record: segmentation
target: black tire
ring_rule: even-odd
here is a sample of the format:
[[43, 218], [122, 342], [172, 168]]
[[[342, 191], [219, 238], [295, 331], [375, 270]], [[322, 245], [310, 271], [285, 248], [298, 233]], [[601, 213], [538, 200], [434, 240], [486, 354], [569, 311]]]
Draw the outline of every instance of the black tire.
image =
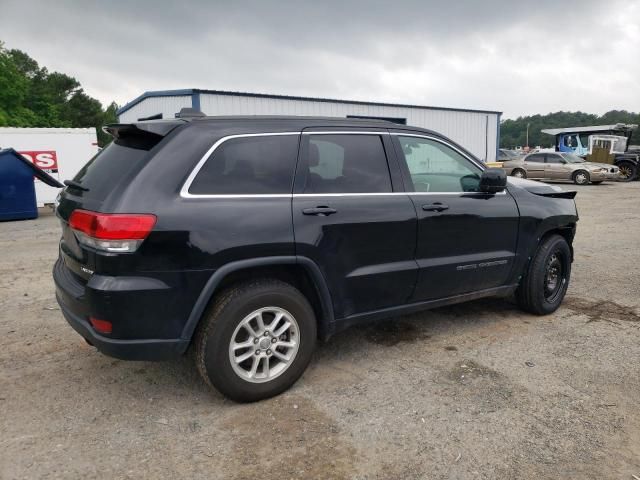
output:
[[[195, 336], [194, 345], [196, 366], [205, 381], [230, 399], [240, 402], [252, 402], [272, 397], [285, 391], [298, 380], [308, 365], [315, 347], [317, 335], [316, 321], [313, 309], [303, 294], [291, 285], [275, 279], [263, 279], [237, 285], [222, 292], [204, 314]], [[272, 380], [262, 380], [262, 383], [255, 383], [240, 376], [232, 365], [230, 349], [231, 342], [243, 331], [248, 337], [246, 341], [250, 343], [252, 338], [245, 330], [239, 329], [240, 323], [254, 312], [267, 306], [284, 310], [292, 316], [297, 326], [298, 349], [288, 366]], [[275, 356], [265, 360], [268, 364], [280, 361]], [[266, 356], [268, 346], [263, 348], [262, 355]], [[254, 351], [254, 346], [241, 353]], [[254, 357], [249, 357], [245, 362], [252, 362]], [[278, 337], [274, 337], [274, 342], [278, 342]], [[264, 365], [258, 362], [259, 368]]]
[[619, 181], [624, 182], [632, 181], [638, 177], [638, 166], [632, 163], [627, 161], [623, 161], [616, 164], [624, 176], [620, 177]]
[[[538, 315], [547, 315], [557, 310], [565, 296], [571, 275], [571, 250], [565, 239], [561, 235], [554, 234], [544, 238], [539, 245], [526, 273], [516, 291], [516, 300], [522, 310]], [[555, 268], [560, 267], [556, 276], [557, 288], [550, 288], [555, 285], [550, 281], [554, 277], [550, 267], [553, 263]]]
[[585, 185], [589, 184], [590, 180], [590, 176], [588, 172], [584, 170], [578, 170], [573, 174], [572, 179], [576, 185]]
[[527, 174], [525, 170], [519, 168], [515, 168], [511, 173], [511, 177], [512, 176], [525, 179], [527, 178]]
[[594, 185], [598, 185], [604, 182], [602, 181], [592, 181], [591, 183]]

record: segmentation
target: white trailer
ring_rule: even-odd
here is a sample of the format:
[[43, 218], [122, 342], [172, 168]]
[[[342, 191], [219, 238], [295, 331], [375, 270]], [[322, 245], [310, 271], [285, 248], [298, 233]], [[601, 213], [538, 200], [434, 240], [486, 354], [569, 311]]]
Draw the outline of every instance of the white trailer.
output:
[[[57, 180], [61, 182], [67, 179], [72, 179], [76, 174], [99, 150], [95, 128], [26, 128], [0, 127], [0, 148], [13, 148]], [[54, 203], [59, 189], [47, 185], [39, 180], [35, 180], [36, 198], [39, 207]]]

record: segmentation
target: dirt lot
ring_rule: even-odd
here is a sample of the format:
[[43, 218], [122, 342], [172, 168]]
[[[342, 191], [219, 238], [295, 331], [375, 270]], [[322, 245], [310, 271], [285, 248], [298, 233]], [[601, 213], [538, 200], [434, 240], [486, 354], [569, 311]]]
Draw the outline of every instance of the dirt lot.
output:
[[320, 478], [539, 479], [543, 478], [628, 479], [640, 474], [640, 277], [637, 268], [640, 246], [640, 183], [581, 187], [577, 199], [581, 217], [575, 247], [577, 255], [568, 297], [556, 315], [540, 318], [520, 313], [511, 302], [486, 300], [400, 318], [393, 322], [345, 332], [319, 348], [307, 373], [290, 391], [272, 400], [240, 406], [207, 389], [187, 359], [171, 363], [124, 362], [105, 357], [90, 347], [65, 323], [55, 301], [50, 271], [57, 253], [58, 223], [51, 214], [34, 221], [0, 223], [0, 478], [159, 478], [258, 479]]

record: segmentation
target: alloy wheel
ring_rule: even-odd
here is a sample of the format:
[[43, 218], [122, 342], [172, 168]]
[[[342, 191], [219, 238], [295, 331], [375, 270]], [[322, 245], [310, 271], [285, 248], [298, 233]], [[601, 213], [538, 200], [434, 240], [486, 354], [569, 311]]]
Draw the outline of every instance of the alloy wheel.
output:
[[243, 379], [252, 383], [262, 383], [273, 380], [287, 370], [293, 362], [299, 349], [299, 329], [297, 321], [290, 313], [279, 307], [266, 307], [254, 311], [245, 317], [237, 326], [231, 338], [229, 349], [229, 358], [234, 372]]

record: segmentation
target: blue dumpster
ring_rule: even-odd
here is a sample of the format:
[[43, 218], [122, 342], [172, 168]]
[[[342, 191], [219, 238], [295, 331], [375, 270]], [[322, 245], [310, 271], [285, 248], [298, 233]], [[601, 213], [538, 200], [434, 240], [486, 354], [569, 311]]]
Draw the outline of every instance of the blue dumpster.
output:
[[62, 184], [11, 148], [6, 149], [0, 149], [0, 221], [37, 218], [38, 214], [34, 181], [34, 176], [52, 187], [63, 188]]

